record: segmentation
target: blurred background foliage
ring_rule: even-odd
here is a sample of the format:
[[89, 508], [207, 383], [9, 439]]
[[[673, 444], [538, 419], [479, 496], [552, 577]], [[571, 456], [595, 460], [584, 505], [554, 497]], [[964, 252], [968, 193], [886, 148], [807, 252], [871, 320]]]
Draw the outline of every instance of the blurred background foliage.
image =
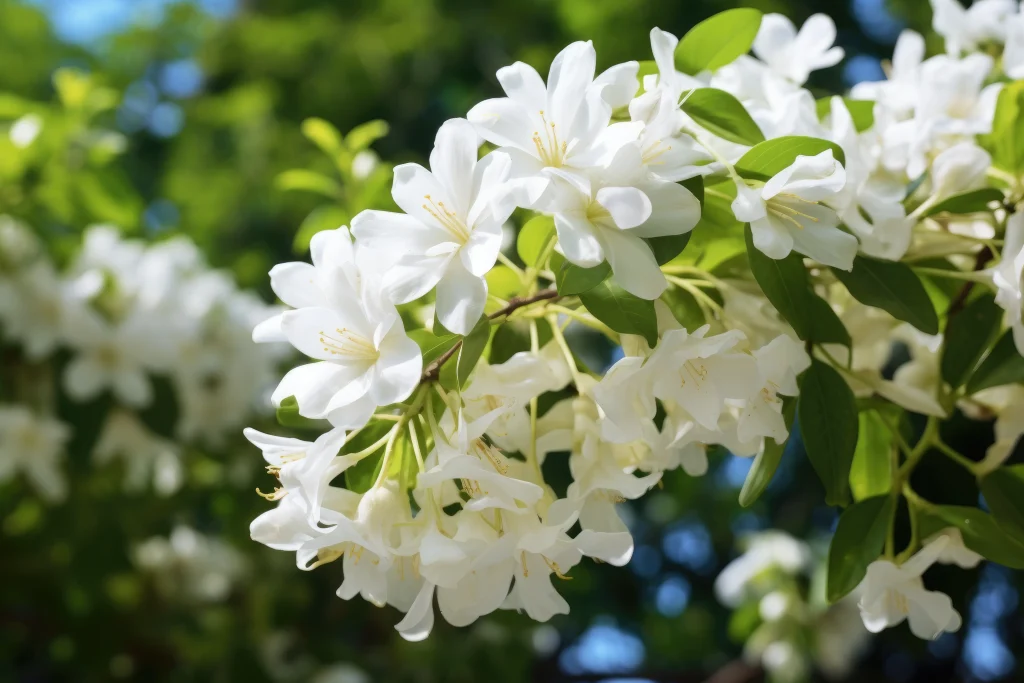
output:
[[[102, 221], [151, 239], [186, 233], [198, 243], [214, 266], [232, 269], [241, 284], [271, 297], [266, 272], [275, 263], [303, 257], [312, 232], [341, 224], [361, 208], [390, 206], [389, 164], [426, 158], [438, 125], [498, 91], [494, 71], [517, 59], [545, 69], [556, 52], [573, 39], [593, 39], [602, 68], [621, 61], [650, 58], [648, 32], [655, 25], [680, 35], [701, 19], [737, 4], [734, 0], [194, 0], [0, 0], [0, 127], [32, 112], [44, 121], [40, 141], [24, 151], [0, 137], [0, 212], [23, 219], [67, 259], [85, 226]], [[73, 496], [62, 506], [46, 509], [12, 481], [0, 489], [0, 681], [344, 681], [703, 680], [738, 657], [747, 626], [715, 602], [710, 586], [744, 532], [775, 526], [810, 540], [827, 535], [836, 520], [803, 456], [790, 452], [767, 494], [750, 511], [739, 508], [736, 497], [750, 463], [719, 452], [707, 477], [694, 480], [677, 471], [632, 509], [637, 550], [628, 568], [581, 564], [561, 587], [573, 613], [542, 626], [514, 613], [495, 614], [462, 631], [440, 622], [428, 642], [405, 644], [391, 629], [398, 613], [332, 597], [341, 577], [338, 565], [301, 574], [287, 556], [249, 541], [248, 524], [267, 504], [251, 491], [262, 482], [259, 455], [238, 438], [226, 457], [189, 453], [188, 485], [171, 498], [122, 493], [118, 468], [96, 469], [75, 446], [68, 464]], [[877, 640], [853, 681], [1021, 680], [1014, 653], [1024, 651], [1014, 576], [993, 565], [939, 574], [934, 587], [950, 593], [966, 618], [963, 631], [926, 645], [899, 628]], [[810, 86], [825, 93], [882, 76], [882, 65], [902, 27], [926, 30], [931, 13], [925, 0], [768, 0], [739, 3], [785, 14], [799, 23], [818, 10], [834, 16], [847, 60], [816, 75]], [[210, 571], [231, 573], [231, 591], [216, 601], [185, 590], [194, 577], [184, 569], [162, 583], [139, 569], [132, 550], [149, 537], [168, 534], [180, 523], [224, 538], [236, 554]], [[939, 460], [914, 487], [930, 500], [976, 504], [975, 486]], [[991, 440], [991, 428], [964, 423], [945, 439], [963, 452], [981, 453]], [[85, 442], [96, 437], [89, 408], [65, 414]], [[308, 117], [320, 117], [348, 135], [341, 141]], [[725, 683], [758, 679], [758, 672], [742, 671]]]

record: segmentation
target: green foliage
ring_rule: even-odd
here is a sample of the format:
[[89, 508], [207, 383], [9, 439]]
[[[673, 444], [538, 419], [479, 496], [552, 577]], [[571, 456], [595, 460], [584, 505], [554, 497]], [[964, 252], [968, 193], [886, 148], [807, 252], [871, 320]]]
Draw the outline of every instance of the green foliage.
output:
[[482, 355], [490, 337], [491, 327], [487, 317], [483, 316], [469, 333], [464, 338], [458, 354], [457, 365], [457, 381], [460, 389], [465, 385], [472, 371]]
[[841, 147], [834, 143], [822, 139], [803, 136], [785, 136], [765, 141], [761, 141], [743, 155], [736, 163], [736, 170], [742, 177], [760, 180], [766, 180], [793, 164], [799, 156], [815, 156], [828, 150], [832, 151], [834, 159], [841, 164], [845, 164], [845, 155]]
[[849, 477], [858, 439], [858, 415], [854, 396], [846, 382], [835, 369], [815, 359], [800, 380], [800, 395], [798, 405], [798, 414], [807, 454], [826, 490], [826, 502], [830, 505], [844, 505], [849, 497]]
[[1014, 81], [1001, 89], [998, 99], [991, 134], [980, 137], [982, 143], [991, 154], [994, 165], [1015, 175], [1024, 171], [1024, 81]]
[[590, 290], [604, 282], [611, 274], [610, 265], [606, 262], [592, 268], [584, 268], [566, 261], [556, 273], [556, 286], [560, 295], [577, 295]]
[[942, 505], [912, 511], [918, 518], [920, 536], [925, 539], [949, 527], [960, 529], [965, 546], [989, 560], [1016, 569], [1024, 569], [1024, 542], [1002, 528], [992, 516], [977, 508], [964, 506]]
[[544, 253], [549, 251], [556, 238], [554, 222], [553, 218], [549, 216], [538, 216], [528, 221], [519, 232], [517, 239], [517, 250], [520, 258], [525, 265], [533, 267], [540, 267], [544, 265], [538, 261]]
[[854, 298], [866, 305], [883, 309], [898, 319], [908, 322], [927, 334], [936, 334], [939, 328], [938, 317], [925, 288], [914, 272], [905, 264], [858, 256], [854, 261], [853, 269], [849, 272], [836, 268], [832, 269], [833, 274], [840, 280]]
[[763, 133], [740, 102], [732, 95], [724, 91], [712, 88], [699, 88], [683, 93], [681, 97], [681, 108], [695, 123], [713, 134], [731, 142], [746, 145], [755, 145], [764, 141]]
[[1024, 359], [1017, 350], [1013, 337], [1013, 330], [1007, 330], [999, 339], [991, 350], [974, 372], [967, 384], [966, 389], [967, 394], [973, 394], [988, 388], [1007, 384], [1024, 382]]
[[989, 345], [998, 333], [1004, 312], [995, 302], [993, 296], [985, 294], [972, 301], [961, 311], [951, 316], [946, 329], [940, 364], [942, 378], [953, 388], [957, 389], [965, 383]]
[[850, 486], [854, 499], [858, 501], [888, 493], [892, 485], [894, 438], [886, 419], [877, 410], [865, 410], [858, 414], [858, 437], [849, 476]]
[[812, 322], [809, 300], [812, 295], [802, 257], [794, 251], [783, 259], [773, 259], [765, 255], [754, 246], [751, 228], [747, 226], [745, 234], [747, 254], [752, 274], [766, 297], [792, 327], [799, 337], [804, 340], [811, 338]]
[[882, 552], [895, 510], [894, 499], [890, 496], [884, 495], [866, 499], [852, 505], [841, 515], [829, 548], [826, 595], [829, 602], [833, 603], [847, 595], [857, 587], [864, 578], [868, 565], [877, 559]]
[[606, 281], [578, 295], [591, 314], [617, 333], [642, 335], [652, 347], [656, 344], [658, 335], [656, 314], [653, 301], [641, 299], [627, 292], [612, 281]]
[[[858, 100], [843, 96], [842, 100], [850, 114], [856, 132], [862, 132], [871, 128], [874, 123], [874, 102], [869, 100]], [[818, 118], [823, 120], [830, 114], [833, 97], [821, 97], [816, 102], [816, 109]]]
[[1004, 198], [1003, 192], [995, 188], [983, 188], [953, 195], [939, 202], [924, 212], [923, 216], [933, 216], [941, 213], [964, 214], [987, 211], [993, 202], [1002, 202]]
[[684, 35], [677, 46], [675, 53], [675, 65], [678, 70], [691, 75], [695, 75], [704, 71], [714, 71], [728, 64], [749, 51], [760, 26], [762, 15], [758, 10], [742, 8], [728, 10], [715, 15], [699, 23]]

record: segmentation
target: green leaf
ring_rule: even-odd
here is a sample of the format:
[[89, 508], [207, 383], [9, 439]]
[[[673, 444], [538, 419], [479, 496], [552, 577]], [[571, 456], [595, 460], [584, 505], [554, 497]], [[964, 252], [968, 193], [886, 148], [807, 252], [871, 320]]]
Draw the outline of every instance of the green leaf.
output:
[[[874, 125], [874, 108], [875, 102], [868, 100], [857, 100], [850, 98], [841, 98], [850, 114], [854, 124], [855, 130], [859, 133], [869, 129]], [[819, 120], [825, 119], [831, 112], [831, 102], [833, 98], [831, 96], [821, 98], [816, 101], [816, 109]]]
[[278, 189], [286, 191], [295, 190], [317, 193], [333, 200], [337, 200], [341, 193], [341, 187], [335, 180], [315, 172], [303, 169], [293, 169], [280, 173], [274, 181]]
[[671, 261], [679, 255], [685, 248], [689, 242], [691, 237], [692, 232], [687, 232], [682, 234], [651, 238], [646, 238], [645, 241], [651, 249], [658, 264], [663, 265]]
[[840, 518], [829, 548], [826, 593], [828, 603], [834, 603], [854, 590], [865, 577], [868, 566], [882, 554], [891, 521], [895, 512], [894, 500], [890, 495], [872, 497], [854, 504], [844, 511]]
[[299, 407], [295, 396], [289, 396], [282, 401], [280, 405], [276, 410], [276, 416], [278, 423], [284, 426], [297, 429], [314, 430], [323, 432], [330, 428], [329, 423], [325, 420], [317, 420], [304, 417], [299, 414]]
[[470, 374], [482, 355], [490, 336], [490, 326], [489, 319], [483, 315], [469, 334], [464, 337], [463, 342], [458, 354], [457, 367], [457, 378], [459, 387], [464, 386]]
[[693, 295], [684, 289], [677, 287], [670, 287], [664, 291], [660, 298], [666, 304], [676, 320], [686, 329], [691, 332], [704, 325], [707, 321], [703, 311]]
[[852, 272], [833, 267], [832, 272], [844, 285], [852, 296], [865, 305], [883, 309], [896, 318], [909, 323], [926, 334], [936, 334], [939, 329], [938, 317], [925, 288], [920, 279], [906, 264], [875, 259], [858, 255], [854, 261]]
[[798, 156], [815, 156], [831, 148], [834, 157], [840, 164], [845, 164], [845, 154], [840, 146], [827, 140], [803, 136], [785, 136], [761, 142], [745, 153], [736, 163], [736, 169], [741, 176], [754, 179], [767, 180], [794, 163]]
[[800, 393], [798, 405], [799, 422], [807, 454], [826, 491], [826, 502], [830, 505], [843, 505], [849, 498], [849, 478], [858, 438], [858, 415], [854, 396], [844, 379], [830, 366], [815, 359], [800, 381]]
[[911, 513], [917, 515], [920, 535], [923, 540], [949, 527], [954, 527], [960, 530], [966, 547], [981, 555], [986, 559], [1014, 569], [1024, 569], [1024, 544], [1006, 532], [992, 516], [977, 508], [962, 506], [931, 506], [927, 510], [913, 509]]
[[740, 102], [732, 95], [724, 91], [712, 88], [699, 88], [691, 91], [683, 92], [680, 107], [695, 123], [709, 132], [726, 140], [744, 145], [756, 145], [764, 141], [764, 135], [756, 123]]
[[809, 305], [810, 333], [809, 341], [820, 344], [838, 344], [851, 347], [852, 343], [851, 336], [839, 317], [825, 299], [810, 291], [808, 301]]
[[488, 293], [502, 299], [507, 300], [519, 293], [522, 283], [517, 273], [507, 266], [502, 264], [498, 264], [488, 271], [485, 277], [488, 287]]
[[980, 480], [981, 491], [994, 517], [1001, 527], [1024, 544], [1024, 465], [1015, 465], [997, 469]]
[[634, 334], [643, 336], [652, 347], [656, 345], [658, 336], [656, 313], [653, 301], [639, 298], [627, 292], [614, 282], [606, 281], [579, 295], [582, 302], [589, 312], [613, 330], [625, 334]]
[[591, 268], [584, 268], [566, 261], [556, 275], [556, 286], [560, 295], [567, 296], [581, 294], [590, 290], [599, 285], [607, 279], [611, 273], [610, 265], [606, 262]]
[[989, 211], [989, 204], [993, 202], [1003, 202], [1004, 194], [1001, 190], [994, 188], [982, 188], [951, 196], [939, 202], [926, 211], [923, 215], [924, 217], [931, 216], [944, 212], [954, 214], [966, 214]]
[[892, 434], [880, 414], [874, 410], [860, 412], [858, 419], [859, 425], [857, 443], [849, 477], [850, 485], [855, 500], [859, 501], [888, 493], [891, 487], [892, 473], [892, 453], [895, 442]]
[[1016, 176], [1024, 170], [1024, 80], [1019, 80], [1005, 85], [1000, 92], [993, 120], [991, 133], [980, 137], [980, 142], [992, 155], [994, 165]]
[[[758, 453], [748, 474], [739, 495], [739, 504], [744, 507], [749, 507], [760, 497], [771, 481], [784, 453], [788, 440], [778, 444], [773, 438], [765, 438], [763, 449]], [[785, 397], [782, 411], [787, 428], [791, 430], [796, 410], [796, 399], [789, 397]]]
[[389, 134], [389, 124], [383, 120], [372, 120], [364, 123], [350, 130], [345, 139], [345, 143], [351, 153], [355, 154], [367, 148], [377, 140]]
[[739, 8], [721, 12], [697, 24], [682, 37], [675, 50], [675, 64], [677, 69], [689, 75], [695, 75], [704, 71], [714, 71], [731, 63], [750, 50], [761, 23], [762, 15], [760, 11], [748, 8]]
[[978, 363], [986, 349], [998, 333], [1003, 316], [1003, 309], [996, 304], [993, 295], [987, 293], [971, 301], [965, 308], [952, 316], [947, 325], [941, 356], [940, 365], [942, 378], [955, 390], [964, 384]]
[[521, 259], [526, 266], [541, 267], [537, 260], [555, 238], [555, 230], [554, 219], [549, 216], [537, 216], [526, 222], [517, 237], [517, 251]]
[[971, 377], [967, 384], [966, 391], [968, 396], [988, 388], [1015, 383], [1024, 383], [1024, 359], [1017, 349], [1013, 337], [1012, 330], [1007, 330], [998, 341]]
[[[379, 471], [385, 446], [381, 446], [372, 454], [362, 459], [357, 463], [345, 470], [344, 476], [347, 488], [356, 493], [365, 493], [373, 484]], [[393, 422], [376, 420], [365, 427], [342, 448], [342, 453], [357, 453], [369, 447], [379, 440], [395, 426]]]
[[321, 118], [312, 117], [304, 120], [301, 125], [302, 134], [333, 159], [345, 147], [341, 134], [333, 125]]
[[806, 340], [810, 338], [812, 330], [811, 311], [811, 292], [806, 271], [801, 257], [795, 251], [783, 259], [776, 260], [765, 255], [754, 246], [751, 229], [748, 224], [745, 230], [746, 247], [752, 274], [764, 294], [776, 309], [790, 324], [800, 338]]
[[408, 332], [408, 336], [419, 346], [423, 355], [423, 364], [425, 368], [431, 362], [441, 356], [459, 341], [459, 335], [451, 334], [447, 334], [437, 335], [428, 330], [422, 329], [416, 329]]

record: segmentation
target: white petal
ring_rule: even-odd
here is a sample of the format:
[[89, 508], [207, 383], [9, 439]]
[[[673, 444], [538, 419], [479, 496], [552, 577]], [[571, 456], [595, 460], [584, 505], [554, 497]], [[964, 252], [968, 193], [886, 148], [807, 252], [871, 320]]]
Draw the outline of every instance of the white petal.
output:
[[559, 245], [567, 259], [573, 263], [582, 267], [593, 267], [599, 265], [605, 258], [605, 254], [594, 228], [582, 213], [574, 212], [556, 213], [554, 218]]
[[650, 199], [641, 190], [631, 187], [604, 187], [597, 191], [596, 201], [610, 213], [616, 226], [622, 229], [634, 228], [642, 224], [650, 217], [652, 208]]
[[471, 331], [483, 313], [487, 298], [487, 285], [485, 280], [469, 272], [460, 259], [453, 259], [437, 285], [437, 296], [435, 313], [443, 325], [452, 332], [465, 335]]
[[640, 238], [623, 231], [612, 229], [602, 230], [601, 237], [605, 247], [605, 251], [616, 281], [628, 292], [638, 297], [650, 300], [657, 299], [667, 287], [667, 281], [648, 245]]

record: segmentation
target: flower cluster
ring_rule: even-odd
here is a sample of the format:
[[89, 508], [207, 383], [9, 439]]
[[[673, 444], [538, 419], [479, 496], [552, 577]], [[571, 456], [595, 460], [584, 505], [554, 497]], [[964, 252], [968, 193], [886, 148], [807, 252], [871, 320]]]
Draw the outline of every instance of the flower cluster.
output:
[[[1020, 476], [1002, 465], [1021, 433], [1019, 404], [987, 398], [993, 392], [1022, 391], [1021, 306], [1023, 154], [999, 146], [1000, 127], [1015, 125], [1017, 84], [1004, 85], [1006, 66], [950, 38], [949, 53], [924, 59], [924, 40], [909, 31], [900, 38], [889, 80], [859, 85], [850, 98], [815, 99], [804, 86], [811, 73], [842, 60], [831, 19], [817, 14], [799, 29], [782, 16], [741, 9], [711, 17], [681, 38], [655, 28], [651, 33], [653, 61], [621, 63], [598, 74], [593, 45], [577, 42], [557, 54], [546, 77], [519, 61], [496, 74], [505, 96], [484, 101], [439, 128], [427, 167], [412, 162], [395, 167], [392, 195], [401, 212], [363, 210], [345, 227], [316, 233], [310, 244], [312, 263], [284, 263], [271, 270], [271, 285], [288, 309], [255, 328], [256, 342], [287, 342], [312, 360], [289, 371], [272, 396], [283, 424], [315, 432], [310, 440], [245, 431], [280, 485], [264, 496], [278, 504], [251, 523], [251, 536], [272, 548], [293, 551], [302, 570], [341, 560], [344, 577], [337, 596], [393, 606], [405, 614], [395, 628], [410, 641], [427, 637], [437, 608], [447, 622], [461, 627], [499, 608], [521, 610], [540, 622], [570, 609], [555, 587], [586, 556], [618, 566], [630, 561], [634, 542], [615, 505], [643, 496], [670, 469], [703, 476], [712, 444], [756, 459], [740, 501], [750, 505], [770, 482], [799, 414], [802, 442], [832, 505], [846, 505], [830, 552], [850, 559], [829, 564], [827, 598], [837, 602], [864, 580], [862, 610], [870, 630], [897, 623], [920, 597], [931, 622], [910, 611], [913, 631], [926, 638], [956, 627], [955, 614], [915, 587], [946, 541], [919, 546], [923, 527], [946, 536], [982, 523], [1014, 549], [993, 559], [1024, 565], [1024, 543], [1012, 509], [995, 515], [929, 503], [909, 488], [909, 474], [932, 449], [946, 454], [979, 478]], [[1004, 408], [990, 460], [975, 464], [942, 442], [938, 424], [958, 406], [981, 417]], [[588, 368], [570, 342], [581, 334], [603, 334], [621, 349], [621, 357], [607, 369]], [[906, 496], [915, 534], [897, 557], [891, 521]], [[557, 491], [545, 473], [550, 460], [567, 462], [572, 484]], [[891, 375], [892, 341], [901, 340], [912, 358]], [[927, 425], [913, 446], [905, 428], [909, 413], [924, 416]], [[502, 251], [503, 237], [523, 215], [514, 256]], [[984, 336], [965, 326], [987, 323]]]
[[[15, 403], [1, 407], [0, 471], [5, 479], [21, 468], [43, 496], [59, 501], [67, 489], [58, 461], [71, 430], [52, 415], [57, 403], [50, 377], [59, 372], [59, 385], [75, 404], [94, 400], [107, 393], [115, 402], [106, 415], [92, 454], [97, 464], [124, 459], [126, 490], [138, 491], [151, 485], [165, 496], [182, 485], [181, 443], [199, 442], [216, 447], [260, 406], [261, 395], [276, 378], [276, 365], [286, 347], [252, 345], [251, 328], [275, 312], [252, 293], [240, 291], [228, 274], [208, 268], [194, 243], [181, 237], [148, 246], [143, 241], [123, 239], [113, 227], [97, 226], [86, 231], [80, 250], [65, 269], [59, 271], [38, 238], [19, 222], [0, 217], [0, 331], [20, 361], [9, 365], [10, 377], [5, 377]], [[169, 382], [179, 410], [173, 434], [158, 435], [141, 419], [141, 413], [154, 404], [157, 382]]]

